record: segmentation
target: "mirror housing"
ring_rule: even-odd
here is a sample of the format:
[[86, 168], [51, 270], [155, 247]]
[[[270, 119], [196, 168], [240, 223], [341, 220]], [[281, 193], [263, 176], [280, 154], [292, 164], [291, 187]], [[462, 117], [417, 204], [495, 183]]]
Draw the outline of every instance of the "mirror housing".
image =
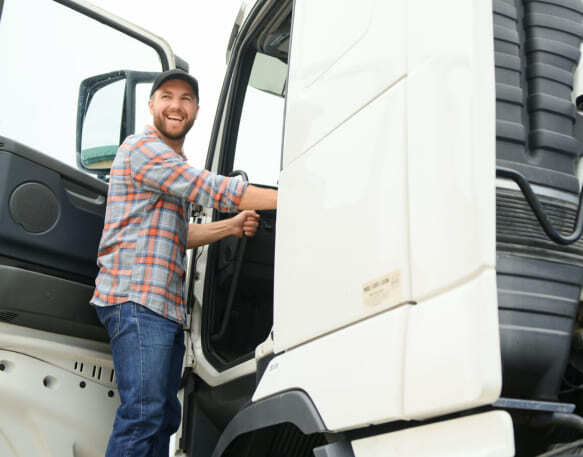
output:
[[[135, 133], [136, 117], [136, 86], [141, 83], [152, 83], [160, 72], [143, 72], [124, 70], [120, 70], [104, 74], [93, 76], [82, 81], [80, 85], [77, 112], [76, 139], [76, 156], [78, 168], [103, 178], [109, 174], [110, 167], [119, 146], [127, 136]], [[89, 135], [101, 137], [97, 140], [88, 141]], [[88, 119], [94, 122], [89, 126]], [[95, 97], [98, 92], [101, 97]]]
[[275, 95], [284, 98], [287, 87], [288, 68], [287, 63], [278, 58], [262, 53], [258, 52], [255, 57], [249, 80], [249, 85], [261, 91]]

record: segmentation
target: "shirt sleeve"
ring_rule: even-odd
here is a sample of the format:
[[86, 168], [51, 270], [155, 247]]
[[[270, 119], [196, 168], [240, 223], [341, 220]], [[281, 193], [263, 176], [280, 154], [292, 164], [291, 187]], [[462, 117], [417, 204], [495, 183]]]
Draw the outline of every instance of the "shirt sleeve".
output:
[[190, 166], [182, 157], [161, 141], [145, 141], [130, 152], [131, 174], [136, 184], [146, 190], [170, 194], [202, 206], [211, 207], [223, 212], [232, 212], [236, 210], [247, 187], [247, 183], [237, 178], [230, 178]]

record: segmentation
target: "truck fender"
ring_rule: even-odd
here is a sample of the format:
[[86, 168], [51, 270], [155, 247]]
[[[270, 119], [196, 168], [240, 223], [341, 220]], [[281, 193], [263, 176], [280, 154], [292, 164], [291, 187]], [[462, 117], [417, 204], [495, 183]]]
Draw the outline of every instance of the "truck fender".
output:
[[[327, 432], [326, 427], [310, 397], [305, 392], [298, 390], [291, 390], [271, 396], [251, 404], [240, 410], [229, 423], [220, 437], [212, 457], [220, 457], [231, 443], [238, 437], [249, 432], [284, 423], [290, 423], [294, 425], [305, 435]], [[325, 449], [321, 457], [332, 456], [343, 457], [348, 454], [327, 453]]]

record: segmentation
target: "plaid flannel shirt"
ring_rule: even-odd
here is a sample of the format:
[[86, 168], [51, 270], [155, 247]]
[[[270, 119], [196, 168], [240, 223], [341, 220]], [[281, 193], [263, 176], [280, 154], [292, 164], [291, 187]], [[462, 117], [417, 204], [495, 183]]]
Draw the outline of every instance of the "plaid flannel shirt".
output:
[[223, 177], [205, 170], [199, 170], [186, 163], [185, 157], [176, 153], [164, 141], [154, 128], [148, 126], [144, 133], [128, 137], [120, 147], [111, 168], [104, 228], [99, 247], [97, 263], [100, 269], [96, 281], [96, 287], [91, 303], [97, 306], [105, 306], [132, 301], [138, 303], [167, 318], [179, 323], [185, 323], [184, 295], [185, 257], [188, 230], [189, 206], [193, 203], [227, 212], [234, 211], [239, 203], [247, 184], [237, 179]]

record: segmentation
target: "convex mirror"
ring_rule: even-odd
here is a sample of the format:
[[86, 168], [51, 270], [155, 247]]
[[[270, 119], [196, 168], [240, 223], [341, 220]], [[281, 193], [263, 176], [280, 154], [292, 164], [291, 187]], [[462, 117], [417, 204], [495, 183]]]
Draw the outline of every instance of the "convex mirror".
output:
[[76, 147], [78, 166], [87, 171], [105, 177], [108, 173], [119, 146], [126, 137], [136, 132], [136, 127], [142, 128], [147, 122], [148, 117], [147, 102], [152, 84], [159, 72], [143, 72], [124, 70], [120, 70], [90, 77], [82, 81], [79, 92], [77, 116]]

